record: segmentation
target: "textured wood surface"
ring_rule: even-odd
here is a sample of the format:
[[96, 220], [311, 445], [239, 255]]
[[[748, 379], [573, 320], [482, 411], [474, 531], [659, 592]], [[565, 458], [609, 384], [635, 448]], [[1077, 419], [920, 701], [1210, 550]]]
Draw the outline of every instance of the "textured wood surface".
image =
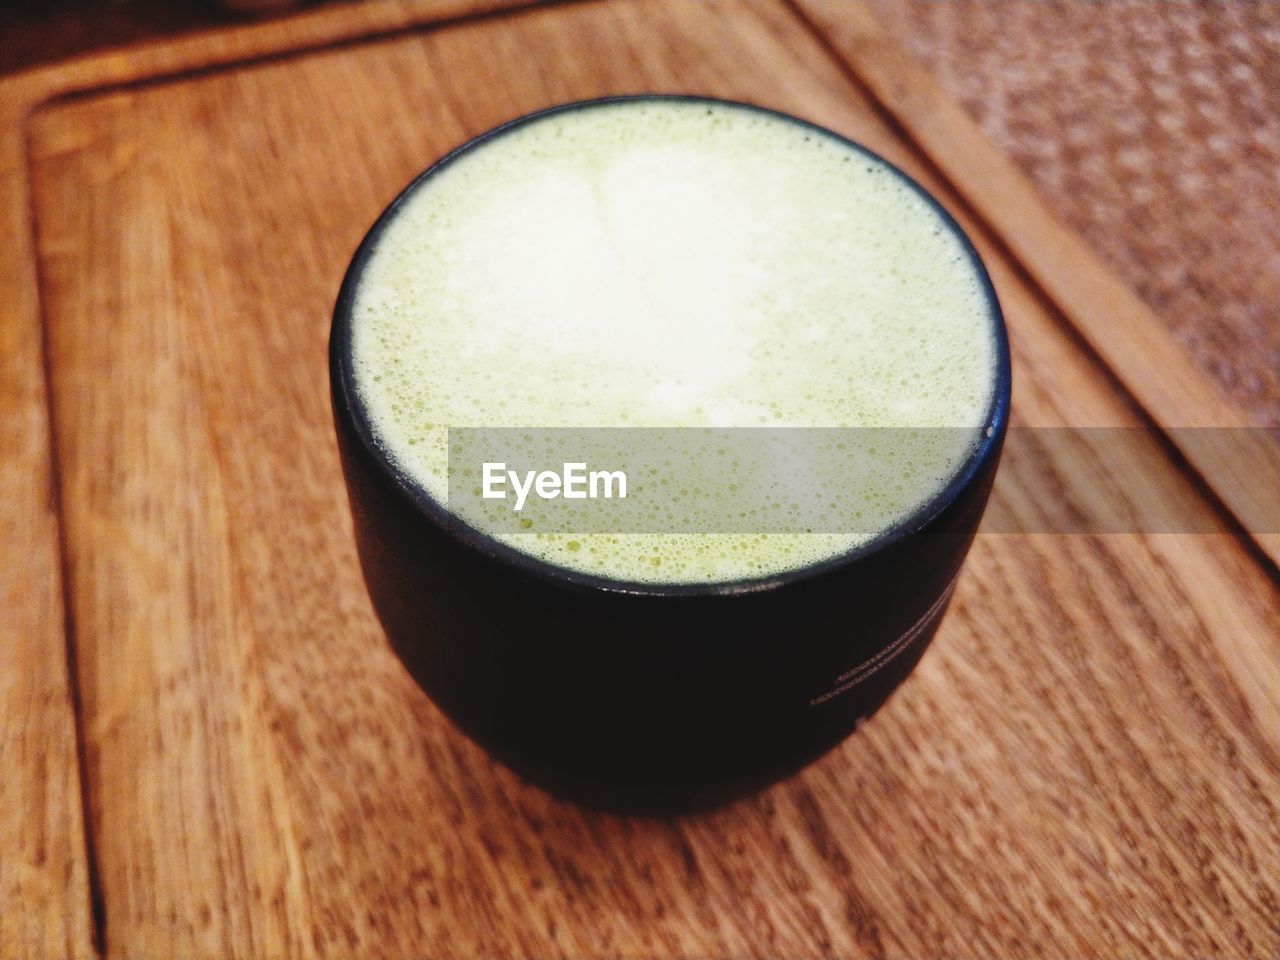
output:
[[868, 8], [841, 0], [796, 0], [850, 68], [891, 112], [984, 220], [994, 227], [1022, 265], [1156, 422], [1169, 427], [1229, 429], [1174, 431], [1169, 437], [1275, 563], [1280, 567], [1280, 535], [1275, 521], [1280, 515], [1280, 445], [1260, 433], [1232, 429], [1251, 423], [1240, 404], [1204, 369], [1205, 361], [1185, 349], [1168, 326], [1087, 247], [1082, 239], [1052, 214], [1025, 175], [983, 136], [976, 124], [902, 48], [892, 43]]
[[0, 487], [0, 958], [92, 955], [92, 929], [75, 722], [69, 678], [54, 482], [51, 466], [46, 392], [22, 128], [15, 102], [0, 98], [0, 210], [9, 247], [0, 262]]
[[[1015, 352], [1015, 417], [1022, 425], [1134, 425], [1144, 415], [1083, 349], [1065, 321], [790, 8], [780, 4], [603, 1], [500, 15], [48, 105], [25, 126], [37, 245], [89, 801], [89, 832], [108, 957], [349, 956], [1274, 956], [1280, 907], [1280, 590], [1236, 535], [981, 536], [934, 649], [886, 710], [844, 746], [793, 780], [722, 811], [670, 822], [584, 812], [525, 786], [456, 733], [406, 677], [378, 634], [358, 573], [329, 418], [324, 354], [329, 312], [345, 262], [371, 219], [413, 174], [466, 137], [520, 113], [570, 98], [644, 90], [702, 92], [757, 101], [815, 119], [863, 141], [921, 178], [961, 216], [987, 258], [1009, 319]], [[64, 910], [28, 915], [70, 918], [63, 951], [49, 939], [12, 950], [35, 957], [88, 946], [82, 857]], [[44, 448], [27, 455], [22, 502], [46, 507], [30, 538], [52, 550]], [[1146, 473], [1194, 498], [1200, 494], [1159, 445], [1149, 447]], [[10, 408], [41, 419], [37, 364]], [[182, 68], [183, 53], [153, 51], [148, 69]], [[1034, 481], [1009, 473], [1000, 495], [1017, 500]], [[237, 42], [254, 57], [271, 46], [261, 33]], [[71, 732], [68, 707], [52, 713]]]
[[1163, 0], [1127, 0], [1121, 3], [1040, 3], [1023, 0], [874, 0], [873, 9], [888, 33], [921, 60], [946, 91], [1030, 177], [1042, 197], [1148, 305], [1202, 371], [1219, 384], [1250, 422], [1280, 427], [1280, 2], [1168, 3]]

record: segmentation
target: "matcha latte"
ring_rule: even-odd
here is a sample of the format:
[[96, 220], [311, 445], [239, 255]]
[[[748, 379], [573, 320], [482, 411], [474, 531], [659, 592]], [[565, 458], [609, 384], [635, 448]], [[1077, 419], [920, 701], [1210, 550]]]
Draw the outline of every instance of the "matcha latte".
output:
[[351, 304], [352, 372], [376, 444], [401, 473], [446, 507], [450, 427], [945, 427], [908, 461], [855, 480], [868, 522], [856, 533], [706, 533], [692, 527], [665, 533], [481, 532], [547, 563], [616, 581], [691, 584], [750, 580], [805, 567], [846, 552], [911, 516], [940, 493], [968, 461], [990, 421], [997, 375], [997, 315], [984, 272], [958, 230], [917, 187], [881, 160], [822, 130], [766, 111], [701, 99], [648, 98], [599, 102], [535, 116], [473, 143], [430, 171], [393, 207], [362, 263]]

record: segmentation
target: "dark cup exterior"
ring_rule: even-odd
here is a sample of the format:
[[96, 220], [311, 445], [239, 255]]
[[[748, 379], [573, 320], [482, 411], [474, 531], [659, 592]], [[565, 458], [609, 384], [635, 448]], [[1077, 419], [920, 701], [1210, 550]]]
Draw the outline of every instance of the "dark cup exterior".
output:
[[[331, 388], [340, 456], [349, 494], [359, 556], [371, 600], [392, 647], [416, 681], [458, 727], [518, 773], [555, 793], [595, 806], [642, 813], [682, 812], [727, 802], [790, 775], [837, 744], [880, 707], [916, 665], [937, 630], [989, 497], [1004, 439], [1011, 385], [1007, 338], [994, 292], [987, 283], [997, 341], [996, 387], [985, 434], [954, 482], [912, 517], [846, 556], [762, 580], [710, 585], [625, 584], [574, 573], [525, 556], [460, 523], [391, 466], [372, 436], [351, 371], [350, 312], [358, 272], [394, 203], [357, 251], [338, 301], [330, 343]], [[503, 131], [483, 135], [441, 162]], [[938, 208], [962, 239], [960, 227]]]

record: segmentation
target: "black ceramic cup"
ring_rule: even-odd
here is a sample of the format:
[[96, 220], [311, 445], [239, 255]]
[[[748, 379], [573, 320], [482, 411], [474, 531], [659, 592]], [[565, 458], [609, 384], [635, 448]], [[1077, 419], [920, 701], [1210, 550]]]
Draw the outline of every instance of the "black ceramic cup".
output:
[[[399, 199], [376, 222], [354, 256], [337, 300], [330, 339], [331, 386], [340, 455], [349, 492], [360, 559], [370, 596], [392, 646], [414, 678], [460, 728], [516, 771], [553, 792], [597, 806], [644, 812], [681, 811], [725, 802], [793, 773], [837, 744], [880, 707], [915, 666], [938, 628], [988, 499], [1005, 433], [1012, 384], [1007, 338], [997, 299], [975, 250], [951, 217], [929, 198], [963, 244], [984, 281], [997, 348], [994, 390], [984, 433], [954, 479], [911, 516], [845, 555], [756, 581], [673, 585], [613, 581], [546, 564], [464, 524], [396, 467], [380, 449], [355, 383], [352, 364], [352, 307], [358, 281], [381, 232], [395, 215]], [[550, 110], [484, 133], [436, 163], [407, 188], [401, 199], [455, 158]], [[839, 135], [791, 117], [785, 118], [827, 136]], [[580, 110], [599, 100], [551, 109]]]

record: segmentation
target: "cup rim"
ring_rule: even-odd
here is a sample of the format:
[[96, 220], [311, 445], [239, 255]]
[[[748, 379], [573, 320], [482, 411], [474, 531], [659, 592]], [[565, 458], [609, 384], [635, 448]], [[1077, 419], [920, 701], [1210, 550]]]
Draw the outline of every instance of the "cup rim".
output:
[[[329, 340], [330, 384], [336, 414], [355, 436], [364, 459], [419, 515], [461, 546], [480, 557], [550, 585], [588, 593], [672, 598], [722, 596], [776, 592], [792, 585], [819, 580], [892, 548], [928, 527], [959, 498], [986, 464], [999, 454], [1009, 415], [1012, 376], [1007, 327], [991, 278], [970, 238], [943, 205], [911, 176], [869, 148], [819, 124], [773, 109], [742, 101], [692, 94], [641, 93], [585, 99], [559, 104], [516, 117], [465, 141], [418, 174], [380, 214], [359, 244], [346, 271], [335, 304]], [[467, 153], [522, 126], [559, 113], [622, 104], [654, 101], [699, 103], [752, 111], [781, 119], [836, 140], [880, 164], [921, 196], [956, 236], [979, 277], [988, 306], [996, 350], [994, 390], [979, 438], [961, 467], [940, 491], [905, 517], [861, 544], [820, 561], [758, 577], [689, 583], [632, 581], [595, 575], [552, 563], [507, 545], [457, 517], [396, 464], [379, 446], [354, 378], [352, 317], [358, 283], [382, 234], [407, 200], [429, 179]]]

